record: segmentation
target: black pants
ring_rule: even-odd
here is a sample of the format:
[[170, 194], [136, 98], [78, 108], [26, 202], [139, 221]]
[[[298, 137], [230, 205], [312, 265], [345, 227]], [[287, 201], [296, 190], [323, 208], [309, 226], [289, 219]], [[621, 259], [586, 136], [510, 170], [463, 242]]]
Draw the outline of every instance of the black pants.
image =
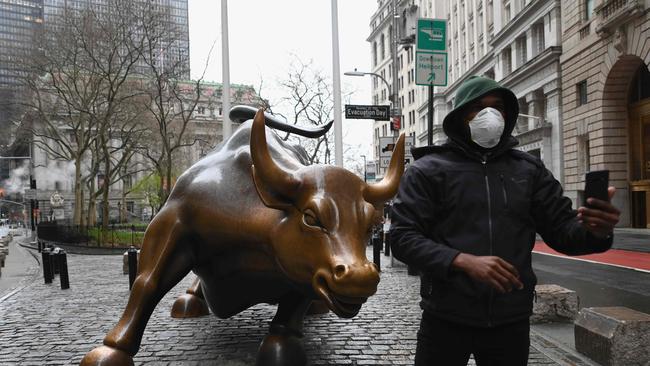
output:
[[530, 342], [529, 333], [530, 328], [528, 319], [492, 328], [478, 328], [454, 323], [437, 318], [425, 312], [422, 317], [419, 331], [415, 361], [415, 366], [430, 366], [434, 365], [451, 366], [466, 366], [470, 356], [472, 353], [478, 366], [527, 366]]

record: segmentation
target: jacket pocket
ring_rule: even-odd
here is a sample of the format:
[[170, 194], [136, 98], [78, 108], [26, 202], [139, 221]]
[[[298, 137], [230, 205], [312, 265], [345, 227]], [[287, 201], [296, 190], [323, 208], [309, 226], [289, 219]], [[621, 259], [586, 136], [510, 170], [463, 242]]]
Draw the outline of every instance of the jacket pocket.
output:
[[503, 205], [505, 212], [515, 217], [522, 219], [530, 216], [530, 204], [531, 200], [530, 187], [531, 182], [530, 177], [519, 175], [510, 175], [501, 172], [499, 176], [501, 185]]

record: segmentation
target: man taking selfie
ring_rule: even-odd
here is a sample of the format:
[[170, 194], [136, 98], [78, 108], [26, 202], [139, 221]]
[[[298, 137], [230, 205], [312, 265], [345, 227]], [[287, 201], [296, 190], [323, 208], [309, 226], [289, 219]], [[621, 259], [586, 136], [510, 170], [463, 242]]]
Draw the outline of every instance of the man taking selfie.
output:
[[608, 188], [609, 202], [588, 197], [588, 206], [574, 211], [560, 184], [545, 167], [541, 160], [527, 153], [514, 149], [518, 142], [511, 134], [515, 126], [519, 111], [517, 99], [513, 92], [490, 79], [473, 76], [460, 86], [456, 94], [454, 109], [444, 119], [443, 128], [449, 139], [444, 145], [417, 148], [412, 152], [416, 160], [405, 173], [392, 209], [390, 239], [394, 256], [420, 271], [423, 316], [419, 329], [415, 365], [466, 365], [472, 353], [478, 365], [526, 365], [529, 351], [529, 320], [532, 310], [536, 278], [531, 265], [531, 254], [537, 232], [551, 248], [568, 255], [578, 255], [607, 251], [611, 246], [613, 229], [619, 219], [620, 211], [610, 203], [615, 191], [613, 187]]

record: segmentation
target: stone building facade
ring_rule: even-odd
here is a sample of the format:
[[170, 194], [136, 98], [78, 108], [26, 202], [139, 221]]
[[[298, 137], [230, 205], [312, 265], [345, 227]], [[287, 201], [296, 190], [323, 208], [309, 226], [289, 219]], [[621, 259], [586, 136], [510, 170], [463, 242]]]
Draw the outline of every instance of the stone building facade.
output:
[[562, 99], [566, 193], [578, 204], [583, 200], [584, 175], [587, 171], [605, 169], [610, 170], [610, 184], [616, 187], [617, 191], [613, 201], [622, 211], [620, 226], [650, 227], [650, 77], [648, 69], [650, 62], [650, 0], [581, 0], [562, 2], [563, 25], [561, 66], [562, 74]]
[[[412, 60], [415, 18], [435, 18], [447, 20], [448, 86], [434, 88], [434, 100], [433, 143], [442, 143], [447, 138], [442, 130], [442, 120], [452, 110], [455, 94], [459, 86], [470, 76], [481, 75], [492, 78], [514, 91], [519, 99], [521, 116], [514, 134], [520, 141], [520, 149], [539, 156], [559, 180], [563, 181], [562, 152], [561, 76], [560, 71], [561, 37], [560, 2], [555, 0], [472, 0], [421, 0], [396, 2], [398, 19], [406, 27], [398, 27], [397, 39], [399, 46], [397, 54], [398, 68], [398, 97], [403, 116], [401, 132], [414, 137], [416, 146], [426, 145], [428, 141], [428, 96], [427, 87], [416, 85], [414, 80], [415, 64]], [[375, 61], [375, 43], [381, 44], [381, 35], [391, 34], [391, 24], [386, 18], [392, 5], [391, 1], [378, 1], [379, 8], [371, 20], [372, 35], [368, 38], [373, 54], [373, 72], [380, 73], [390, 64], [390, 60]], [[377, 122], [374, 127], [375, 155], [378, 151], [378, 138], [390, 133], [387, 122]], [[373, 103], [381, 102], [381, 84], [373, 82]]]

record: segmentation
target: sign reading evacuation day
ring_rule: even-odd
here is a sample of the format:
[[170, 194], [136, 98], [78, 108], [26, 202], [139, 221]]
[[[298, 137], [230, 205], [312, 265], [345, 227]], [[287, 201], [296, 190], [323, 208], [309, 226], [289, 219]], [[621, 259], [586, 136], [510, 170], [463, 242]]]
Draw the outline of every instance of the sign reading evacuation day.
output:
[[417, 85], [424, 85], [447, 86], [447, 58], [446, 45], [447, 39], [446, 34], [447, 24], [445, 19], [432, 19], [420, 18], [418, 21], [416, 37], [416, 53], [415, 57], [416, 65], [416, 73], [415, 77]]
[[390, 108], [389, 106], [369, 105], [349, 105], [345, 104], [345, 118], [350, 119], [373, 119], [379, 121], [385, 121], [389, 120]]

